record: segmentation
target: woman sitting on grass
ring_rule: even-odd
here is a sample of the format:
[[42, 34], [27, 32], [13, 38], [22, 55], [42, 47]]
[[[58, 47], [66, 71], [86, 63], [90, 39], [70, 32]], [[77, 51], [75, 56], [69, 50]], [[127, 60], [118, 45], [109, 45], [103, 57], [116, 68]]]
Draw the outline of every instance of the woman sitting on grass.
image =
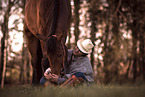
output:
[[[50, 73], [45, 72], [44, 75], [45, 76], [41, 78], [40, 83], [43, 86], [50, 85], [54, 84], [52, 85], [69, 86], [74, 86], [79, 84], [85, 82], [88, 84], [93, 83], [94, 81], [93, 72], [91, 64], [89, 58], [88, 59], [87, 55], [92, 52], [92, 49], [94, 46], [91, 41], [90, 39], [86, 39], [84, 40], [78, 40], [77, 45], [74, 50], [68, 50], [68, 56], [69, 66], [64, 66], [64, 71], [62, 72], [66, 73], [61, 77], [58, 76], [58, 75]], [[46, 70], [46, 71], [50, 71], [50, 68]]]

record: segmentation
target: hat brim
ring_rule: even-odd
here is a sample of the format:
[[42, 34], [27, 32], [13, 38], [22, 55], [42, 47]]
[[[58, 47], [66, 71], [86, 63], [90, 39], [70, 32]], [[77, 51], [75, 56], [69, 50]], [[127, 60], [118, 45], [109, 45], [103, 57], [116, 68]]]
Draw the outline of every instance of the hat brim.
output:
[[85, 50], [82, 46], [82, 44], [83, 40], [78, 40], [77, 45], [80, 50], [84, 53], [88, 54], [92, 52], [92, 50], [88, 51]]

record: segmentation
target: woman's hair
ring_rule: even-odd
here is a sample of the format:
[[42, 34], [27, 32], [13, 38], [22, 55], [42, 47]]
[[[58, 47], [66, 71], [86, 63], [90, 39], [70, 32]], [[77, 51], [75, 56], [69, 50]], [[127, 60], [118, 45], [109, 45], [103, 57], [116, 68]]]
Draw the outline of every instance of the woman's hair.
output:
[[87, 56], [89, 54], [83, 53], [82, 57], [83, 56]]

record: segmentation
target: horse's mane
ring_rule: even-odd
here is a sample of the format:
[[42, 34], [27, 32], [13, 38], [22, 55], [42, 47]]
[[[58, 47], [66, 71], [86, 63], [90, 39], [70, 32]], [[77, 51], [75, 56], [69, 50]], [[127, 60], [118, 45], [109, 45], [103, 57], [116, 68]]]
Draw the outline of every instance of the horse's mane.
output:
[[49, 38], [46, 43], [46, 45], [47, 53], [51, 54], [51, 55], [56, 53], [57, 46], [56, 43], [57, 45], [56, 41], [57, 43], [57, 38], [53, 36], [49, 37]]
[[55, 54], [57, 47], [57, 42], [56, 44], [57, 40], [56, 37], [50, 35], [55, 35], [55, 31], [57, 26], [58, 15], [59, 11], [59, 0], [42, 0], [39, 13], [40, 19], [40, 24], [42, 28], [46, 32], [48, 31], [49, 32], [49, 36], [47, 37], [49, 37], [46, 44], [47, 53], [51, 54]]
[[[59, 14], [58, 15], [59, 11], [59, 0], [41, 0], [44, 2], [41, 2], [40, 7], [39, 15], [40, 21], [39, 20], [41, 28], [44, 29], [46, 30], [44, 31], [49, 31], [49, 35], [51, 35], [55, 34], [55, 32], [57, 25], [58, 16]], [[50, 28], [49, 30], [47, 29]]]

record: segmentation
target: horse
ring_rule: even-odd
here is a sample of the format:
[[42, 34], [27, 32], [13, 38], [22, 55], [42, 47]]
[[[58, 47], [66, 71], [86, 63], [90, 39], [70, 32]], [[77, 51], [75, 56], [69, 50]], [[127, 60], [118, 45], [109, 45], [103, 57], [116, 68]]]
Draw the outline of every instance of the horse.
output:
[[66, 39], [68, 30], [69, 30], [70, 26], [71, 15], [71, 11], [70, 0], [27, 0], [25, 7], [25, 14], [24, 29], [24, 33], [26, 37], [27, 45], [27, 47], [30, 53], [31, 57], [31, 62], [33, 70], [33, 73], [32, 84], [36, 85], [39, 84], [40, 79], [42, 76], [45, 70], [49, 67], [51, 68], [51, 72], [60, 76], [61, 68], [62, 70], [63, 66], [67, 61], [67, 48], [65, 44]]

